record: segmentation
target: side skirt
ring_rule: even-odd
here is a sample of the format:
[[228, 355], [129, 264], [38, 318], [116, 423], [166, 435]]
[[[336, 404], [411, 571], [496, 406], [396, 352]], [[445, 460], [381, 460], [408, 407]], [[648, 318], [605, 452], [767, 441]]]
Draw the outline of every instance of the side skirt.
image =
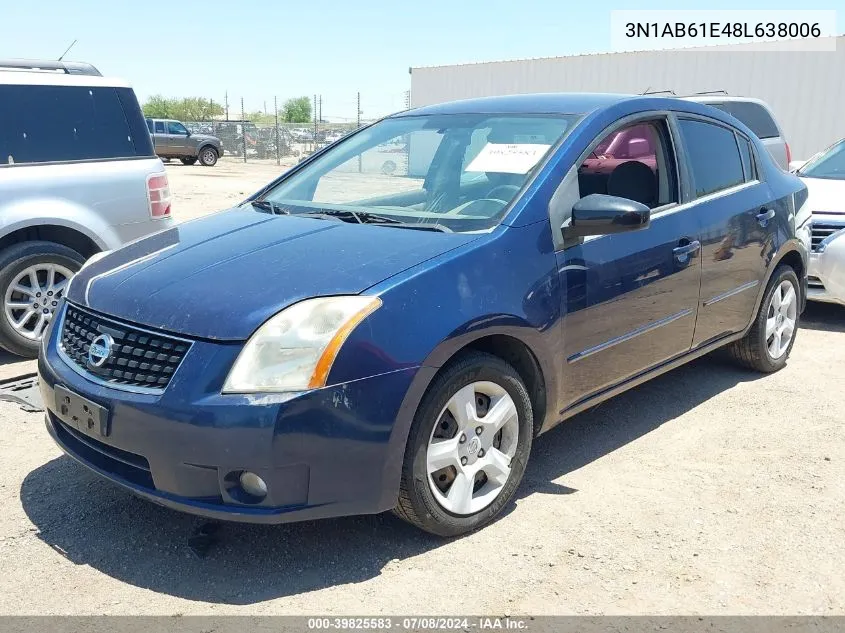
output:
[[603, 391], [588, 397], [571, 405], [560, 412], [560, 420], [543, 428], [541, 433], [549, 430], [561, 422], [602, 402], [650, 380], [728, 344], [740, 339], [745, 335], [744, 331], [724, 336], [706, 345], [697, 348], [647, 370]]

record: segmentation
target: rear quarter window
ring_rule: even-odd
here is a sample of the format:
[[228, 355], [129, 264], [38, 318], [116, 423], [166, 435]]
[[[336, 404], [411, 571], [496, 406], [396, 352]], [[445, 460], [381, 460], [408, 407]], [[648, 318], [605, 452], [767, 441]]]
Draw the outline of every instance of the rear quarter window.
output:
[[745, 181], [742, 160], [734, 132], [728, 128], [698, 120], [680, 119], [679, 124], [689, 167], [692, 173], [695, 197], [697, 198], [741, 184]]
[[777, 125], [768, 110], [756, 102], [734, 101], [730, 102], [716, 103], [708, 104], [730, 114], [746, 125], [755, 135], [762, 139], [779, 137], [780, 135]]
[[152, 146], [136, 99], [131, 89], [106, 87], [2, 85], [0, 92], [0, 165], [88, 160], [118, 159], [152, 155]]

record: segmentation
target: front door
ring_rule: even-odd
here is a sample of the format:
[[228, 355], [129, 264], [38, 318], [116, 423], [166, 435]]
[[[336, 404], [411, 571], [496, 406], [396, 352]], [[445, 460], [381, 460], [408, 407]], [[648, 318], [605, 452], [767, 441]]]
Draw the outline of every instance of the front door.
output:
[[188, 145], [188, 132], [183, 124], [175, 121], [167, 121], [167, 128], [170, 150], [171, 155], [180, 156], [187, 156], [193, 153]]
[[597, 143], [578, 171], [579, 195], [601, 193], [637, 200], [652, 208], [651, 226], [640, 231], [585, 238], [581, 243], [565, 245], [556, 253], [562, 294], [564, 366], [562, 404], [566, 409], [691, 349], [698, 303], [701, 259], [698, 220], [693, 210], [680, 206], [680, 193], [673, 141], [666, 121], [659, 117], [621, 127]]
[[768, 185], [758, 179], [753, 146], [744, 136], [713, 121], [697, 119], [679, 119], [678, 123], [689, 166], [692, 203], [702, 225], [702, 258], [701, 299], [693, 346], [706, 344], [731, 333], [742, 331], [754, 316], [757, 296], [765, 279], [768, 261], [772, 257], [777, 220]]

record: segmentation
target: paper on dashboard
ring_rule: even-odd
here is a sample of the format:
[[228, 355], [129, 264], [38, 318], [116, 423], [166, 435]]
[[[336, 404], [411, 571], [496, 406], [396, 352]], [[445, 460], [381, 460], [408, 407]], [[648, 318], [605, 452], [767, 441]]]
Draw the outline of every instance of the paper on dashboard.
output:
[[465, 169], [470, 172], [492, 172], [501, 173], [524, 174], [534, 167], [548, 150], [551, 145], [545, 144], [529, 143], [505, 144], [487, 143]]

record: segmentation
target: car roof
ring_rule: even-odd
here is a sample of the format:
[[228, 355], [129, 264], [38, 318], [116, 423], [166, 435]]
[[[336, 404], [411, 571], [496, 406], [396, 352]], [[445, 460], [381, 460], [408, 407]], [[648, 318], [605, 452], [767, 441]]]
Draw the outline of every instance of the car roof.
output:
[[89, 75], [68, 74], [60, 72], [31, 71], [21, 70], [9, 70], [0, 68], [0, 85], [23, 85], [56, 86], [101, 87], [113, 87], [130, 88], [131, 86], [126, 80], [118, 78]]
[[475, 98], [425, 106], [396, 114], [395, 117], [440, 114], [467, 114], [478, 113], [493, 114], [534, 113], [557, 114], [580, 114], [627, 100], [638, 98], [634, 95], [602, 93], [537, 93]]
[[678, 97], [687, 100], [702, 103], [744, 102], [750, 102], [758, 104], [768, 109], [768, 104], [761, 99], [757, 98], [731, 95], [711, 94], [707, 95], [695, 95]]

